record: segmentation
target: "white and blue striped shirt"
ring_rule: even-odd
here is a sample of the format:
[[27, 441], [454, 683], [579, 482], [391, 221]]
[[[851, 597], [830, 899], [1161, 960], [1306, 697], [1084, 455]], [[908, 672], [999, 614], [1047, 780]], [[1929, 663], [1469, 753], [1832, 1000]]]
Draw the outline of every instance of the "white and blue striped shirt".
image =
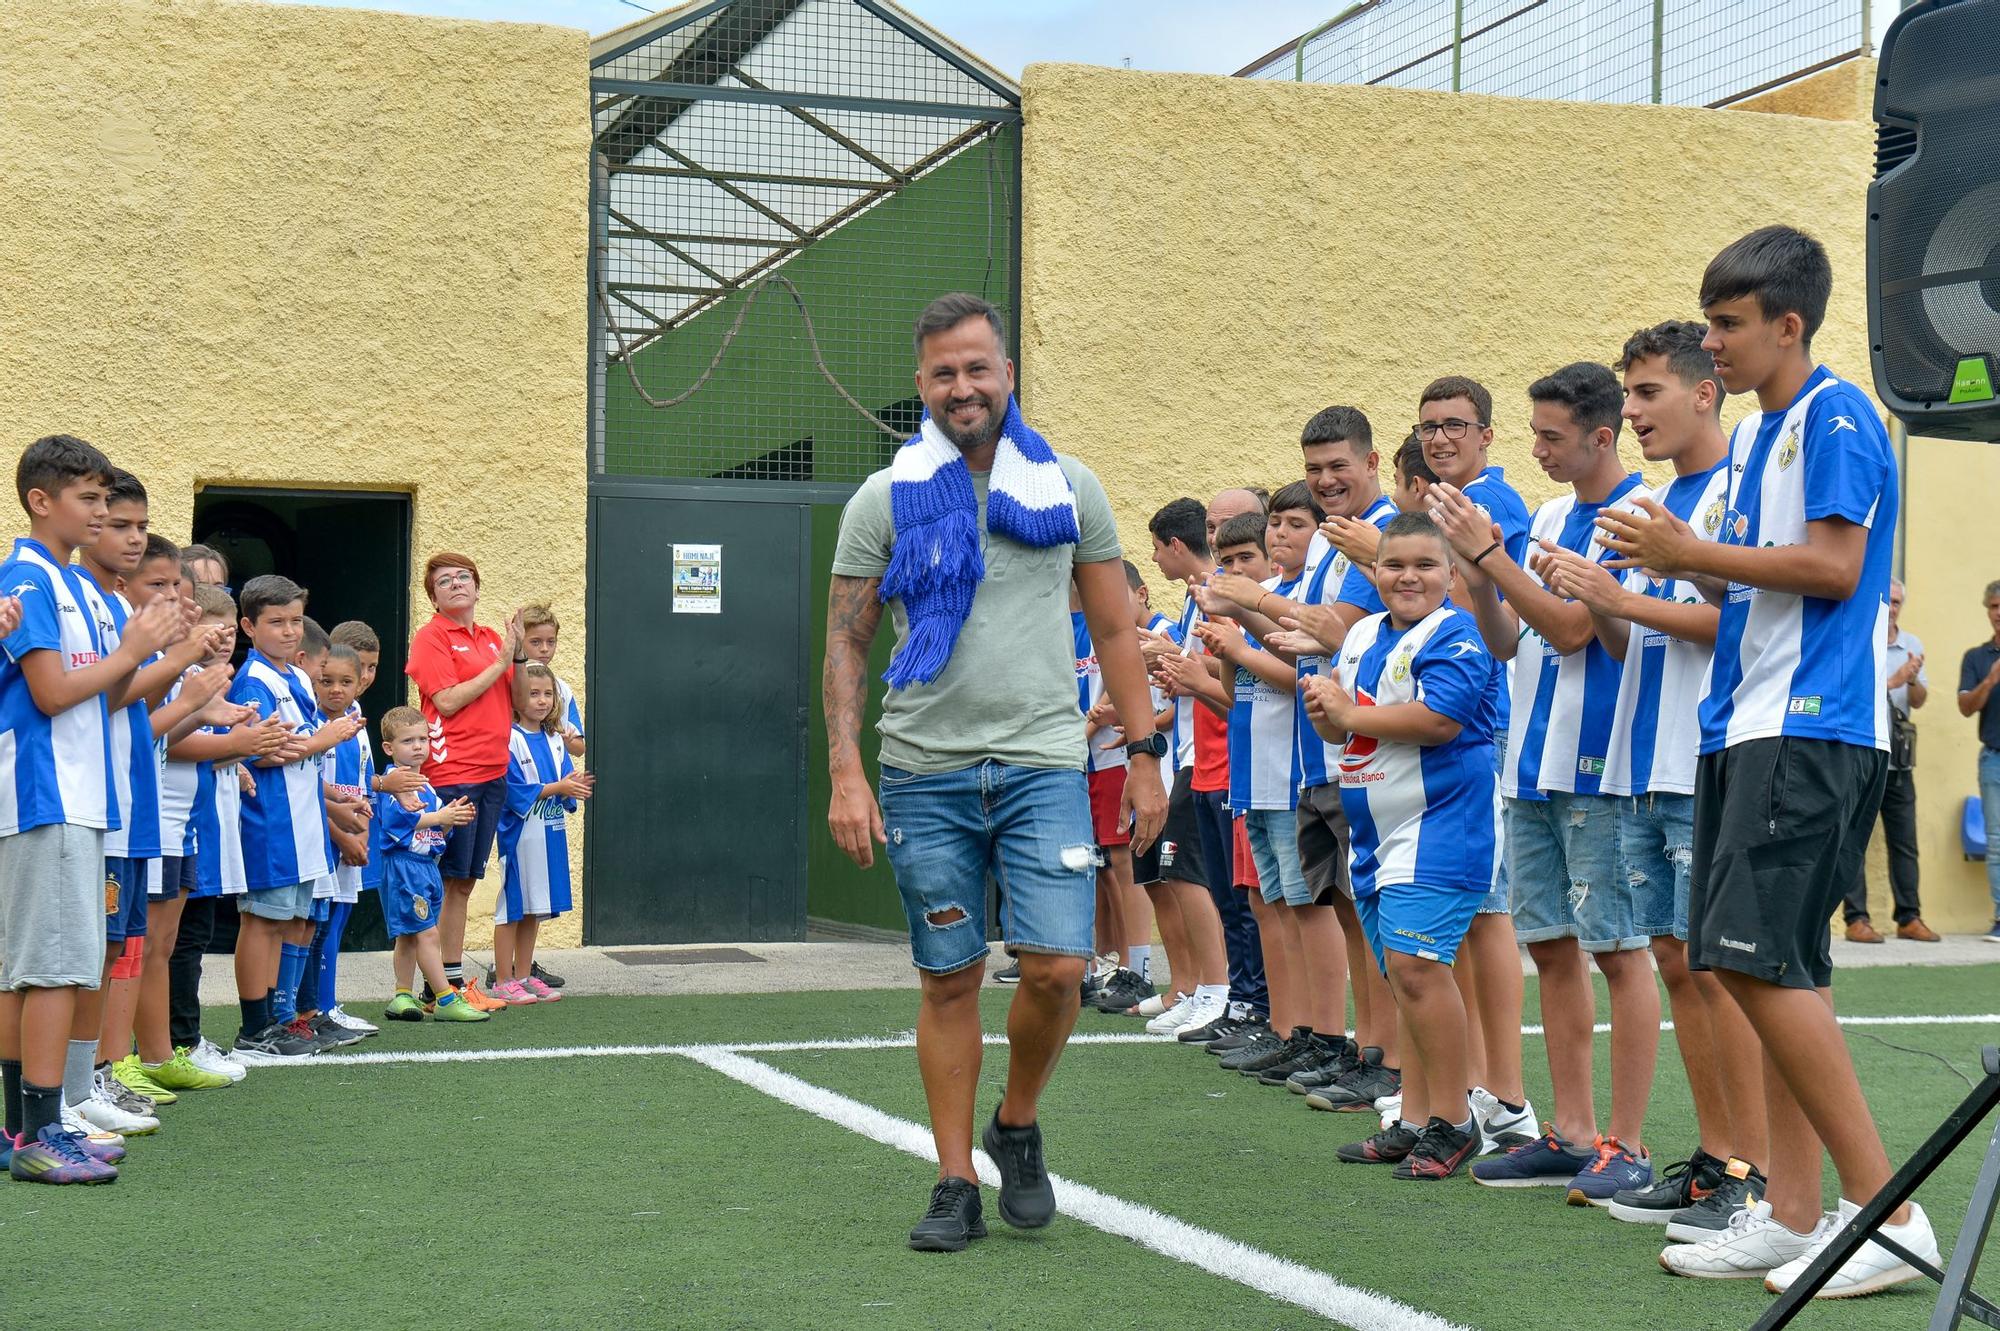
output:
[[[1229, 719], [1228, 737], [1230, 778], [1228, 806], [1234, 814], [1254, 810], [1295, 809], [1300, 785], [1295, 727], [1297, 710], [1292, 692], [1276, 687], [1245, 667], [1237, 666], [1234, 675], [1234, 701]], [[1287, 581], [1275, 576], [1260, 585], [1281, 596], [1291, 596], [1306, 575]], [[1245, 637], [1252, 650], [1264, 650], [1255, 637]]]
[[[1192, 768], [1194, 761], [1194, 708], [1198, 705], [1190, 695], [1176, 697], [1170, 731], [1170, 751], [1171, 772], [1176, 775], [1183, 768]], [[1199, 607], [1191, 594], [1184, 604], [1179, 620], [1164, 631], [1176, 642], [1185, 645], [1192, 643], [1188, 650], [1191, 655], [1203, 654], [1205, 649], [1198, 638], [1193, 637], [1193, 627], [1200, 619]]]
[[[197, 852], [197, 827], [193, 816], [201, 788], [201, 781], [197, 763], [168, 759], [166, 738], [162, 736], [156, 743], [160, 805], [162, 855], [191, 859]], [[170, 689], [164, 701], [170, 702], [177, 699], [188, 675], [198, 672], [202, 667], [193, 666]]]
[[[153, 859], [162, 854], [157, 750], [152, 736], [150, 709], [142, 697], [134, 696], [111, 720], [109, 731], [111, 755], [110, 766], [121, 825], [106, 833], [105, 852], [108, 858]], [[116, 650], [133, 608], [121, 593], [105, 594], [86, 573], [83, 583], [91, 611], [100, 617], [100, 635], [107, 653]]]
[[577, 807], [574, 799], [542, 796], [543, 787], [571, 775], [575, 769], [560, 736], [552, 737], [539, 730], [529, 731], [516, 723], [510, 735], [506, 798], [497, 833], [505, 873], [496, 920], [508, 924], [529, 916], [552, 916], [570, 911], [572, 899], [565, 815]]
[[[1530, 798], [1540, 791], [1600, 794], [1622, 666], [1594, 638], [1580, 651], [1561, 655], [1524, 620], [1512, 667], [1509, 745], [1502, 782], [1503, 795]], [[1597, 540], [1596, 517], [1637, 488], [1641, 478], [1635, 473], [1623, 478], [1603, 503], [1582, 503], [1573, 492], [1542, 505], [1533, 517], [1524, 568], [1545, 539], [1576, 554], [1601, 561], [1613, 557]]]
[[1866, 395], [1820, 366], [1785, 412], [1753, 413], [1738, 424], [1731, 437], [1729, 501], [1718, 540], [1759, 547], [1804, 545], [1809, 522], [1838, 517], [1867, 529], [1861, 576], [1852, 597], [1837, 601], [1733, 584], [1722, 606], [1710, 686], [1701, 706], [1701, 753], [1710, 753], [1753, 739], [1790, 735], [1887, 750], [1889, 742], [1886, 629], [1888, 588], [1898, 512], [1898, 472], [1885, 430]]
[[[316, 756], [276, 767], [251, 766], [256, 792], [241, 799], [241, 840], [247, 888], [257, 890], [308, 882], [331, 875], [333, 858], [324, 807], [321, 764]], [[255, 704], [261, 717], [282, 716], [296, 735], [309, 736], [323, 720], [307, 677], [297, 666], [280, 666], [252, 648], [228, 693], [231, 702]]]
[[1414, 884], [1429, 888], [1490, 891], [1497, 876], [1500, 814], [1493, 769], [1494, 692], [1487, 683], [1499, 665], [1486, 649], [1472, 616], [1447, 604], [1407, 630], [1394, 630], [1386, 613], [1359, 621], [1347, 634], [1335, 677], [1360, 706], [1385, 706], [1416, 701], [1460, 725], [1459, 735], [1441, 745], [1416, 745], [1351, 734], [1341, 752], [1339, 781], [1343, 809], [1351, 825], [1350, 870], [1356, 896], [1365, 898], [1390, 885]]
[[[1305, 593], [1300, 599], [1303, 604], [1350, 604], [1370, 613], [1382, 613], [1385, 608], [1367, 567], [1354, 565], [1345, 554], [1334, 551], [1307, 580]], [[1295, 731], [1298, 745], [1301, 788], [1324, 786], [1337, 779], [1340, 747], [1323, 742], [1304, 714], [1304, 688], [1296, 693]], [[1382, 529], [1398, 514], [1392, 502], [1380, 496], [1360, 518]], [[1297, 672], [1300, 679], [1325, 673], [1331, 664], [1327, 656], [1317, 654], [1298, 657]]]
[[[1104, 697], [1101, 669], [1088, 629], [1086, 615], [1081, 611], [1071, 611], [1079, 710], [1086, 714]], [[1122, 735], [1109, 725], [1089, 736], [1084, 768], [1087, 773], [1128, 766]]]
[[[1630, 627], [1601, 791], [1611, 795], [1634, 795], [1652, 793], [1692, 795], [1699, 741], [1698, 709], [1712, 655], [1712, 646], [1676, 638], [1634, 622]], [[1616, 507], [1636, 510], [1636, 499], [1648, 496], [1686, 523], [1701, 539], [1715, 539], [1726, 504], [1728, 469], [1725, 459], [1707, 472], [1678, 478], [1652, 491], [1635, 491]], [[1624, 574], [1624, 587], [1642, 596], [1691, 605], [1704, 603], [1698, 588], [1684, 580], [1657, 581], [1638, 568]]]
[[99, 619], [89, 608], [96, 591], [87, 574], [73, 565], [59, 564], [45, 546], [31, 538], [18, 538], [0, 572], [0, 593], [21, 601], [21, 623], [1, 642], [6, 658], [0, 662], [0, 836], [58, 824], [110, 830], [119, 827], [110, 743], [111, 723], [105, 696], [100, 692], [51, 718], [36, 705], [20, 663], [30, 652], [55, 651], [65, 671], [88, 667], [113, 650], [102, 641]]

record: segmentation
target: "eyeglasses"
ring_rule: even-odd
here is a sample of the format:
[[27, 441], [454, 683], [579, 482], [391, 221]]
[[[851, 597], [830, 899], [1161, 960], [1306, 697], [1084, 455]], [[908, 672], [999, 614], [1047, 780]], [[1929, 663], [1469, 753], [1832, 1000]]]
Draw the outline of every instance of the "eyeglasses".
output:
[[1422, 440], [1428, 441], [1434, 439], [1441, 432], [1447, 440], [1455, 442], [1463, 440], [1469, 431], [1475, 428], [1485, 429], [1485, 422], [1470, 422], [1452, 417], [1441, 422], [1422, 422], [1413, 427], [1415, 434]]
[[455, 572], [438, 574], [433, 585], [438, 588], [461, 585], [476, 585], [476, 579], [472, 573], [463, 570]]

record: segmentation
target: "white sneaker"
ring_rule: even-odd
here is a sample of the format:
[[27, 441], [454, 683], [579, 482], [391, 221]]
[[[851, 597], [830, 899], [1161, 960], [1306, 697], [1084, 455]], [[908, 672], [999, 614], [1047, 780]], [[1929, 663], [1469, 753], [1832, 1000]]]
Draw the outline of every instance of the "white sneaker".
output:
[[1400, 1092], [1395, 1094], [1376, 1098], [1372, 1106], [1378, 1114], [1381, 1128], [1387, 1130], [1401, 1119], [1403, 1097]]
[[1698, 1278], [1725, 1279], [1763, 1278], [1810, 1250], [1818, 1233], [1798, 1234], [1773, 1219], [1769, 1202], [1759, 1201], [1732, 1214], [1727, 1227], [1710, 1240], [1697, 1244], [1677, 1244], [1664, 1247], [1659, 1256], [1660, 1265], [1671, 1274]]
[[[1177, 1031], [1184, 1022], [1193, 997], [1189, 995], [1176, 991], [1169, 1002], [1157, 996], [1139, 1005], [1138, 1015], [1151, 1017], [1146, 1026], [1148, 1033], [1164, 1035]], [[1154, 1009], [1150, 1012], [1145, 1011], [1148, 1006]]]
[[1190, 995], [1180, 1004], [1148, 1023], [1147, 1029], [1150, 1033], [1173, 1035], [1192, 1027], [1205, 1026], [1223, 1014], [1227, 1006], [1226, 999], [1219, 995]]
[[1131, 1015], [1147, 1018], [1156, 1018], [1186, 1000], [1188, 995], [1178, 990], [1170, 995], [1155, 994], [1143, 1000], [1131, 1010]]
[[102, 1131], [128, 1136], [151, 1134], [160, 1128], [160, 1120], [156, 1117], [131, 1113], [121, 1108], [97, 1091], [92, 1094], [72, 1109], [66, 1108], [64, 1112], [66, 1116], [73, 1113], [83, 1122], [89, 1125], [85, 1131]]
[[1474, 1087], [1469, 1098], [1474, 1117], [1481, 1131], [1482, 1139], [1478, 1154], [1482, 1156], [1500, 1153], [1535, 1139], [1537, 1121], [1532, 1103], [1524, 1099], [1520, 1112], [1507, 1109], [1492, 1092], [1483, 1087]]
[[380, 1033], [378, 1027], [362, 1019], [346, 1013], [342, 1007], [337, 1005], [327, 1010], [326, 1016], [335, 1024], [347, 1030], [361, 1033], [365, 1036]]
[[241, 1082], [247, 1075], [247, 1066], [233, 1058], [203, 1036], [189, 1053], [189, 1059], [198, 1068], [208, 1073], [229, 1077], [232, 1082]]
[[[1925, 1278], [1922, 1273], [1871, 1240], [1850, 1256], [1813, 1297], [1818, 1298], [1847, 1298], [1870, 1294], [1898, 1284]], [[1798, 1257], [1769, 1273], [1764, 1282], [1768, 1291], [1783, 1294], [1859, 1212], [1859, 1206], [1841, 1198], [1836, 1211], [1825, 1213], [1808, 1249]], [[1921, 1207], [1911, 1202], [1911, 1220], [1900, 1226], [1884, 1224], [1880, 1233], [1934, 1265], [1943, 1264], [1932, 1227]]]
[[65, 1130], [101, 1145], [122, 1147], [125, 1142], [122, 1134], [101, 1129], [82, 1117], [75, 1107], [65, 1104], [60, 1109], [60, 1121]]

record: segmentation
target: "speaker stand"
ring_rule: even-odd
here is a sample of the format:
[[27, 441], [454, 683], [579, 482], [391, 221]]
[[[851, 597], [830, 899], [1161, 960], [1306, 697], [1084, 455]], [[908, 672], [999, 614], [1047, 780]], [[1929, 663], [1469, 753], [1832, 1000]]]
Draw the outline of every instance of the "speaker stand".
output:
[[1971, 1195], [1966, 1216], [1947, 1269], [1941, 1270], [1878, 1233], [1882, 1224], [2000, 1104], [2000, 1047], [1985, 1047], [1981, 1053], [1985, 1077], [1873, 1199], [1869, 1201], [1791, 1287], [1768, 1308], [1751, 1331], [1773, 1331], [1789, 1325], [1800, 1310], [1850, 1256], [1871, 1239], [1941, 1285], [1941, 1293], [1929, 1324], [1929, 1331], [1956, 1331], [1966, 1319], [2000, 1331], [2000, 1308], [1969, 1288], [2000, 1202], [2000, 1125], [1996, 1128]]

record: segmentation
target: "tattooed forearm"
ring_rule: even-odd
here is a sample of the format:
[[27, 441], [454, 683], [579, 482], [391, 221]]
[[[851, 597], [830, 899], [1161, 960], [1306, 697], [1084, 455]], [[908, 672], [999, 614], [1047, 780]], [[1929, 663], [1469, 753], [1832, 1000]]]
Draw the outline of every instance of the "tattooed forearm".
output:
[[837, 778], [847, 773], [860, 773], [859, 737], [867, 693], [868, 656], [882, 616], [878, 579], [835, 576], [831, 580], [823, 686], [824, 710], [828, 736], [830, 773]]

